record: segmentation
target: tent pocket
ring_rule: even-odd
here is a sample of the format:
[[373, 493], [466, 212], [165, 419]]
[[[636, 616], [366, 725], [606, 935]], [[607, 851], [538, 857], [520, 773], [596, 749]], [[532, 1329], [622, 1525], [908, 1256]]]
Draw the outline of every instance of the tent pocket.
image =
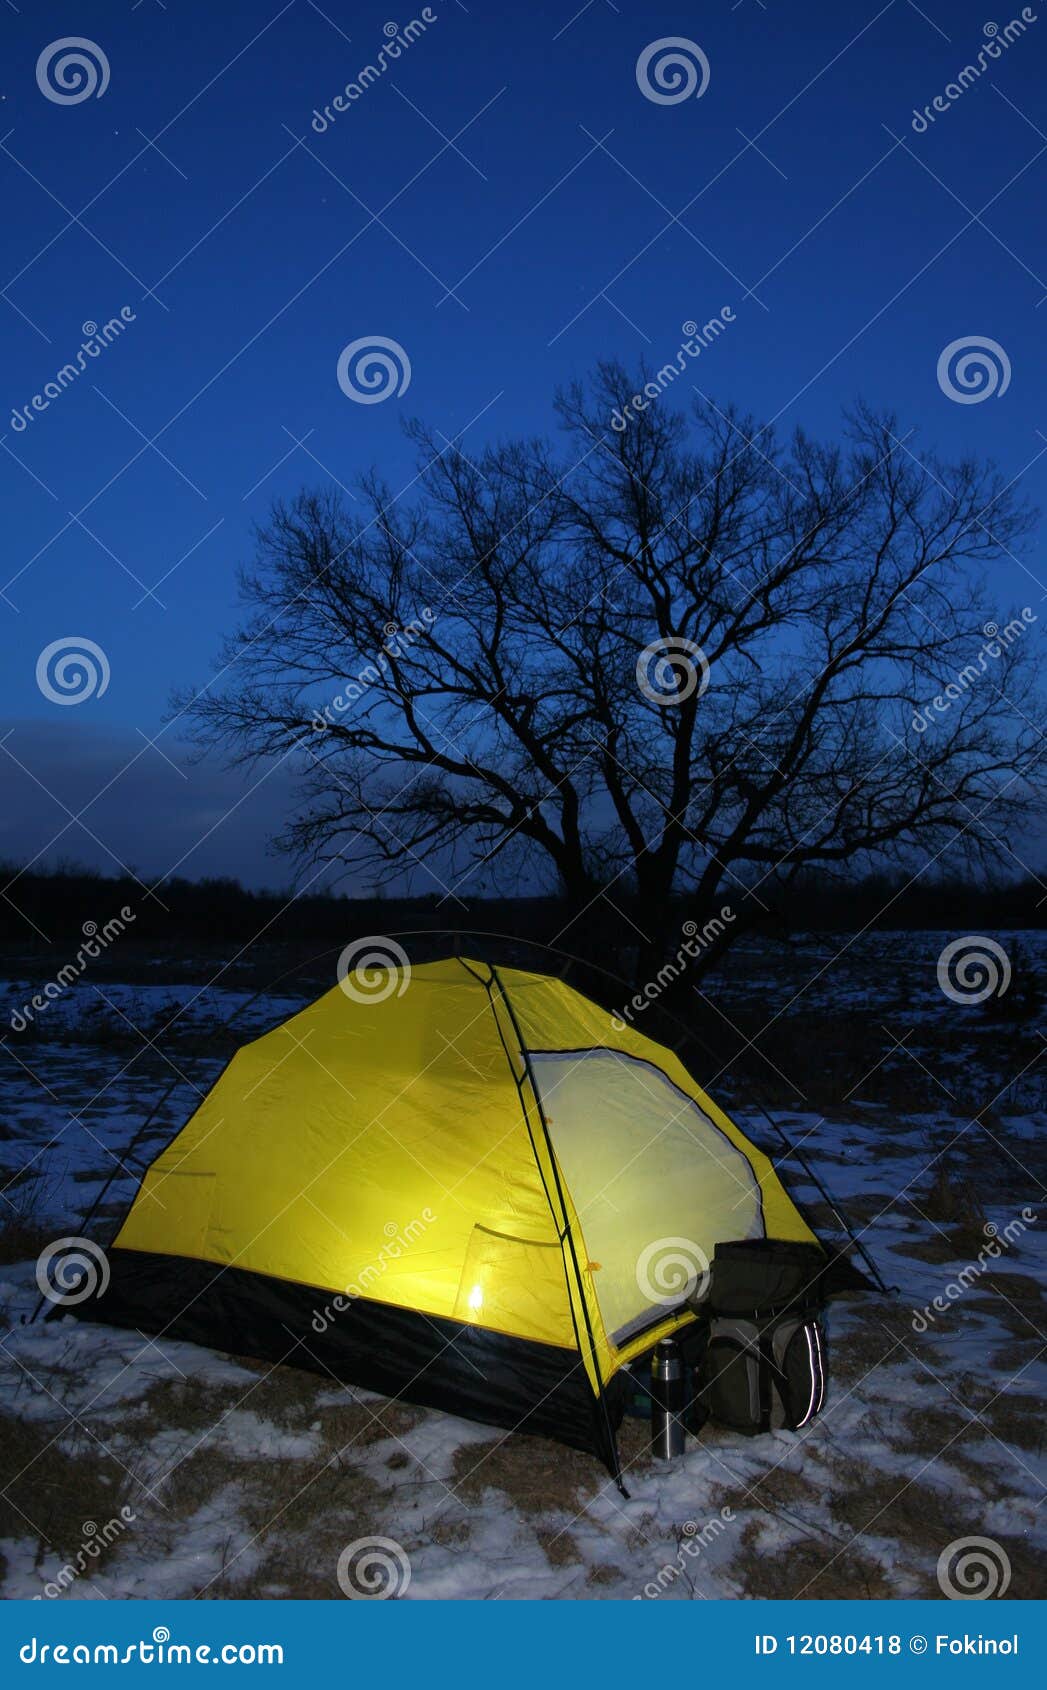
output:
[[764, 1240], [716, 1246], [708, 1297], [701, 1305], [708, 1321], [708, 1344], [698, 1371], [696, 1401], [709, 1419], [749, 1435], [780, 1427], [797, 1429], [810, 1421], [823, 1407], [826, 1389], [825, 1337], [822, 1317], [824, 1302], [819, 1286], [827, 1259], [819, 1247]]
[[536, 1240], [499, 1232], [477, 1224], [473, 1229], [466, 1252], [454, 1307], [454, 1317], [462, 1322], [537, 1341], [574, 1347], [576, 1340], [570, 1310], [562, 1250], [558, 1240]]

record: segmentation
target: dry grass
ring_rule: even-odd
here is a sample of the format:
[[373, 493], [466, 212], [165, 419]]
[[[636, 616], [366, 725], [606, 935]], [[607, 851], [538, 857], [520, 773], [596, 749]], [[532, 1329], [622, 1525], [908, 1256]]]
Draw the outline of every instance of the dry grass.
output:
[[[740, 1546], [731, 1561], [732, 1576], [748, 1600], [791, 1600], [802, 1594], [804, 1599], [831, 1600], [860, 1598], [883, 1599], [895, 1595], [886, 1570], [858, 1544], [848, 1545], [845, 1539], [835, 1546], [823, 1539], [800, 1539], [783, 1552], [777, 1545], [773, 1554], [762, 1553], [759, 1544], [764, 1531], [760, 1522], [753, 1520], [744, 1525]], [[929, 1589], [923, 1594], [941, 1594]]]
[[469, 1443], [456, 1450], [450, 1480], [456, 1495], [467, 1504], [480, 1503], [488, 1490], [504, 1493], [523, 1515], [539, 1516], [559, 1509], [578, 1513], [596, 1492], [607, 1475], [595, 1458], [539, 1437], [508, 1435], [485, 1444]]
[[80, 1545], [127, 1506], [137, 1511], [138, 1490], [128, 1472], [94, 1438], [72, 1426], [58, 1437], [53, 1423], [28, 1421], [0, 1411], [0, 1448], [3, 1452], [0, 1473], [0, 1538], [36, 1538], [38, 1566], [49, 1553], [63, 1560], [74, 1555]]
[[389, 1438], [401, 1446], [392, 1451], [387, 1463], [390, 1467], [411, 1465], [413, 1458], [408, 1440], [410, 1432], [419, 1424], [425, 1412], [410, 1405], [384, 1399], [372, 1404], [357, 1402], [347, 1397], [344, 1402], [326, 1405], [315, 1410], [315, 1416], [320, 1422], [321, 1436], [331, 1450], [337, 1452], [339, 1460], [350, 1460], [354, 1449], [368, 1447]]
[[0, 1265], [35, 1260], [43, 1249], [55, 1238], [55, 1227], [42, 1219], [54, 1190], [34, 1172], [22, 1170], [3, 1182], [4, 1188], [0, 1196]]
[[587, 1580], [587, 1584], [596, 1590], [606, 1586], [618, 1583], [621, 1577], [620, 1569], [609, 1564], [596, 1564], [590, 1568]]
[[569, 1531], [539, 1526], [536, 1532], [538, 1542], [551, 1566], [564, 1567], [581, 1564], [582, 1557], [577, 1544]]
[[[186, 1452], [159, 1481], [159, 1497], [169, 1513], [169, 1525], [188, 1520], [207, 1503], [224, 1497], [235, 1532], [231, 1533], [224, 1570], [199, 1593], [208, 1598], [236, 1597], [320, 1599], [341, 1597], [336, 1576], [339, 1553], [355, 1539], [382, 1533], [386, 1494], [355, 1457], [353, 1452], [416, 1425], [419, 1412], [383, 1402], [372, 1408], [347, 1397], [344, 1404], [317, 1406], [317, 1391], [328, 1389], [312, 1375], [283, 1367], [258, 1371], [257, 1387], [239, 1385], [218, 1390], [186, 1381], [165, 1381], [149, 1392], [140, 1422], [146, 1459], [153, 1434], [175, 1428], [186, 1433]], [[221, 1437], [222, 1421], [230, 1410], [243, 1407], [279, 1431], [306, 1434], [316, 1429], [317, 1452], [308, 1456], [254, 1459], [226, 1447]], [[406, 1452], [395, 1452], [408, 1465]]]
[[[955, 1408], [926, 1407], [904, 1414], [905, 1442], [914, 1477], [886, 1474], [866, 1466], [856, 1469], [853, 1464], [828, 1452], [832, 1469], [831, 1504], [833, 1521], [859, 1544], [867, 1537], [885, 1538], [897, 1544], [897, 1563], [918, 1580], [918, 1595], [939, 1597], [936, 1574], [938, 1556], [951, 1542], [980, 1532], [984, 1511], [1006, 1494], [1011, 1460], [997, 1444], [991, 1460], [980, 1462], [963, 1447], [984, 1441], [986, 1434], [978, 1422], [969, 1420], [958, 1403]], [[1047, 1573], [1047, 1557], [1025, 1538], [996, 1529], [991, 1534], [1009, 1556], [1012, 1568], [1011, 1596], [1029, 1599], [1041, 1593]], [[1035, 1404], [1031, 1398], [1015, 1408], [1013, 1423], [1001, 1417], [1001, 1426], [1031, 1428]], [[962, 1471], [971, 1483], [967, 1494], [962, 1493], [948, 1475], [949, 1467]]]
[[987, 1218], [980, 1197], [971, 1179], [960, 1174], [952, 1164], [949, 1153], [945, 1153], [936, 1161], [933, 1181], [929, 1188], [919, 1196], [918, 1208], [926, 1220], [942, 1229], [955, 1253], [958, 1257], [976, 1256], [989, 1239], [986, 1230]]
[[[906, 1358], [904, 1346], [911, 1347], [915, 1340], [909, 1311], [894, 1303], [874, 1302], [871, 1298], [853, 1306], [858, 1317], [846, 1334], [837, 1336], [830, 1333], [829, 1352], [830, 1383], [839, 1391], [859, 1386], [862, 1381], [874, 1375], [880, 1367]], [[920, 1354], [930, 1367], [938, 1368], [942, 1353], [929, 1333], [920, 1337]]]
[[988, 1366], [999, 1379], [1015, 1380], [1022, 1376], [1032, 1360], [1038, 1355], [1042, 1348], [1042, 1343], [1038, 1340], [1034, 1345], [1029, 1339], [1000, 1344], [996, 1342], [987, 1357]]
[[133, 1429], [136, 1442], [147, 1444], [153, 1436], [173, 1429], [190, 1434], [205, 1434], [215, 1427], [224, 1415], [237, 1407], [244, 1396], [244, 1388], [236, 1385], [217, 1386], [189, 1378], [162, 1379], [153, 1384], [135, 1408]]

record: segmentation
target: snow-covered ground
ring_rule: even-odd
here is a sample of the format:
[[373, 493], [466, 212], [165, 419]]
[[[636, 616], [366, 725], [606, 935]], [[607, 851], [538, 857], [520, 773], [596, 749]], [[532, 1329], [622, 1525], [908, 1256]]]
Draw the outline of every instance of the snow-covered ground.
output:
[[[1038, 1104], [1040, 1033], [1002, 1038], [977, 1010], [943, 1000], [933, 966], [945, 936], [902, 934], [861, 939], [820, 971], [845, 940], [803, 939], [786, 964], [752, 951], [747, 967], [733, 966], [719, 1000], [732, 1018], [743, 1001], [801, 1017], [875, 1018], [883, 1060], [826, 1108], [781, 1108], [775, 1117], [851, 1216], [894, 1293], [837, 1300], [829, 1315], [832, 1392], [825, 1414], [806, 1430], [748, 1439], [710, 1427], [669, 1467], [650, 1462], [643, 1422], [624, 1423], [627, 1501], [594, 1460], [559, 1447], [373, 1396], [318, 1376], [65, 1319], [25, 1323], [36, 1305], [33, 1259], [0, 1266], [0, 1534], [4, 1597], [335, 1596], [361, 1557], [411, 1599], [938, 1596], [937, 1560], [962, 1538], [991, 1538], [1010, 1566], [1010, 1596], [1042, 1595], [1047, 1564], [1047, 1480], [1042, 1427], [1047, 1321], [1043, 1148], [1047, 1114]], [[78, 1234], [101, 1198], [90, 1232], [105, 1241], [143, 1166], [182, 1121], [238, 1043], [299, 1007], [294, 997], [106, 983], [104, 1004], [84, 981], [45, 1011], [46, 1034], [4, 1044], [0, 1146], [7, 1201], [42, 1237]], [[835, 1224], [799, 1159], [784, 1156], [765, 1119], [735, 1096], [735, 1115], [778, 1160], [789, 1188], [821, 1226]], [[910, 1070], [922, 1105], [902, 1112], [877, 1087], [891, 1070], [890, 1097]], [[27, 979], [7, 983], [5, 1020], [35, 988]], [[1045, 943], [1029, 934], [1021, 945], [1038, 963]], [[156, 1109], [151, 1125], [128, 1154], [143, 1119]]]

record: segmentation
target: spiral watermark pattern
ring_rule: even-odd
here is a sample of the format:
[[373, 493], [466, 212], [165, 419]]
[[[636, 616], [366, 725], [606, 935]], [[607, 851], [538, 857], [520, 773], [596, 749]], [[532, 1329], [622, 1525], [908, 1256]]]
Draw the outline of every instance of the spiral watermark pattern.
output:
[[338, 385], [346, 396], [357, 403], [369, 405], [379, 403], [393, 396], [400, 397], [408, 390], [412, 374], [411, 361], [404, 347], [397, 341], [386, 336], [372, 335], [362, 337], [348, 344], [340, 354], [337, 366]]
[[661, 707], [678, 706], [695, 694], [701, 698], [709, 685], [710, 667], [703, 650], [693, 641], [679, 636], [652, 642], [641, 651], [636, 664], [636, 680], [642, 695], [650, 702]]
[[986, 337], [966, 336], [949, 343], [940, 354], [937, 366], [937, 380], [942, 393], [953, 402], [964, 404], [978, 404], [991, 397], [1003, 397], [1010, 384], [1012, 371], [1008, 354], [996, 340]]
[[393, 995], [402, 996], [410, 983], [411, 967], [407, 954], [397, 942], [382, 936], [367, 936], [347, 944], [339, 956], [336, 970], [339, 985], [347, 997], [358, 1003], [376, 1003], [384, 1001]]
[[951, 942], [940, 953], [937, 964], [937, 981], [944, 995], [953, 1002], [966, 1005], [976, 1005], [992, 997], [1002, 997], [1009, 987], [1011, 979], [1011, 963], [1006, 951], [996, 940], [982, 936], [967, 935]]
[[700, 99], [708, 89], [711, 73], [709, 61], [703, 49], [691, 39], [682, 37], [666, 37], [651, 42], [640, 54], [636, 63], [636, 80], [641, 93], [649, 100], [660, 105], [676, 105], [690, 98]]
[[944, 1595], [951, 1600], [985, 1600], [1004, 1595], [1010, 1583], [1011, 1567], [1009, 1557], [1001, 1545], [990, 1538], [972, 1536], [952, 1541], [942, 1552], [937, 1563], [938, 1583]]
[[663, 1237], [644, 1247], [636, 1263], [636, 1282], [642, 1294], [649, 1303], [666, 1308], [677, 1307], [691, 1298], [702, 1296], [707, 1288], [710, 1266], [707, 1255], [695, 1241], [684, 1237]]
[[41, 92], [51, 102], [62, 105], [78, 104], [92, 97], [101, 98], [109, 85], [110, 65], [106, 54], [98, 44], [86, 38], [69, 37], [55, 40], [43, 49], [36, 63], [36, 80]]
[[41, 1252], [36, 1265], [36, 1283], [41, 1296], [53, 1304], [72, 1306], [103, 1295], [109, 1285], [110, 1269], [105, 1252], [98, 1244], [86, 1238], [70, 1236], [54, 1241]]
[[64, 636], [50, 643], [39, 655], [36, 665], [36, 679], [39, 690], [50, 702], [64, 706], [77, 705], [93, 697], [102, 697], [110, 682], [110, 666], [105, 653], [95, 642], [83, 636]]
[[397, 1541], [389, 1538], [374, 1536], [356, 1540], [340, 1553], [337, 1568], [337, 1581], [344, 1595], [349, 1599], [386, 1600], [405, 1596], [411, 1580], [411, 1566], [407, 1553]]

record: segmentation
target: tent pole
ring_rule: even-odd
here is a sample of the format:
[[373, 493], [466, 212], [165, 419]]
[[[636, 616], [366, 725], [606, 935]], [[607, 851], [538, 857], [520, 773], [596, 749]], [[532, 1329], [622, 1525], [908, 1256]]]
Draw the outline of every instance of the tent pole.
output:
[[[625, 1488], [617, 1439], [610, 1416], [580, 1266], [547, 1120], [527, 1048], [509, 996], [495, 967], [489, 964], [492, 977], [510, 1020], [535, 1104], [552, 1170], [560, 1211], [558, 1227], [568, 1244], [593, 1368], [596, 1380], [597, 1396], [603, 1419], [613, 1466], [612, 1473], [620, 1493], [628, 1499], [629, 1493]], [[568, 1280], [568, 1295], [570, 1299], [570, 1284]]]
[[885, 1296], [897, 1291], [898, 1287], [888, 1287], [874, 1260], [820, 1177], [799, 1147], [790, 1143], [779, 1123], [775, 1121], [763, 1104], [758, 1102], [757, 1107], [779, 1137], [787, 1153], [797, 1160], [867, 1265], [878, 1287]]

